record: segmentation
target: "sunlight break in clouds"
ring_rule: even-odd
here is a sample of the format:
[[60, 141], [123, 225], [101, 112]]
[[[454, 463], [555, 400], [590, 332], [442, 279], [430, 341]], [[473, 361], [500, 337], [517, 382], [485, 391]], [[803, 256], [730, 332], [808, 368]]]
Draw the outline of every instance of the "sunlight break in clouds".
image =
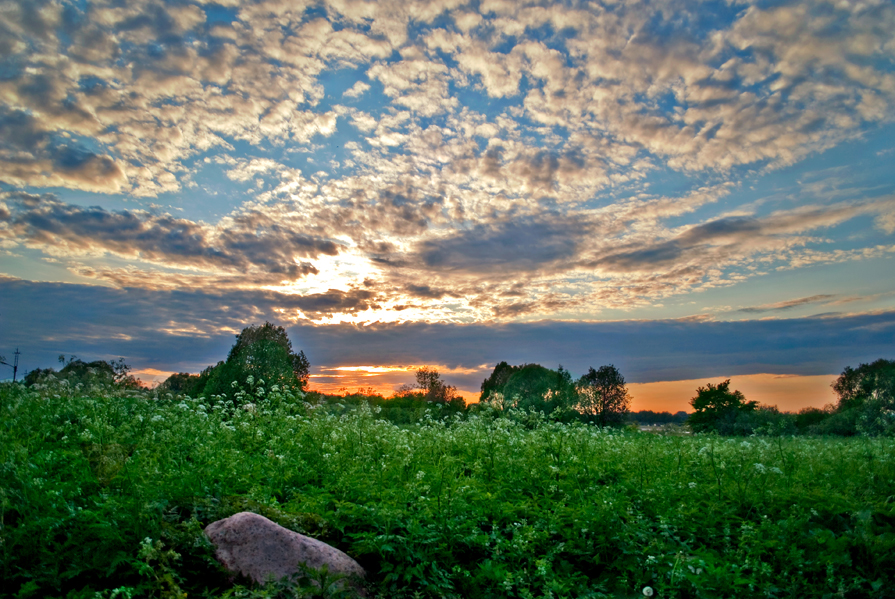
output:
[[[879, 274], [891, 271], [895, 242], [895, 181], [891, 170], [895, 108], [895, 5], [888, 1], [850, 2], [803, 0], [773, 6], [751, 1], [700, 3], [384, 1], [285, 3], [277, 1], [227, 2], [12, 0], [0, 12], [0, 52], [5, 68], [0, 91], [0, 272], [17, 279], [239, 298], [247, 324], [265, 314], [287, 324], [370, 326], [375, 323], [491, 323], [689, 318], [725, 320], [777, 314], [807, 316], [839, 307], [817, 298], [854, 296], [851, 313], [894, 309], [892, 284]], [[196, 309], [184, 304], [170, 331], [213, 330]]]

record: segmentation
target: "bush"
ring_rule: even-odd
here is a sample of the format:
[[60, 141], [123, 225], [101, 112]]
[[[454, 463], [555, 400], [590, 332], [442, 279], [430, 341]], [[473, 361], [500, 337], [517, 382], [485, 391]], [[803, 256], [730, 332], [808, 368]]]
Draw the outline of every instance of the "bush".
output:
[[722, 419], [719, 423], [718, 432], [723, 435], [746, 436], [756, 434], [773, 436], [782, 435], [791, 435], [796, 433], [797, 429], [794, 414], [781, 413], [776, 406], [759, 406], [752, 410], [730, 412], [731, 419]]
[[807, 407], [799, 411], [795, 416], [795, 424], [798, 431], [803, 434], [817, 430], [817, 427], [823, 423], [832, 413], [832, 409], [823, 409], [811, 407]]

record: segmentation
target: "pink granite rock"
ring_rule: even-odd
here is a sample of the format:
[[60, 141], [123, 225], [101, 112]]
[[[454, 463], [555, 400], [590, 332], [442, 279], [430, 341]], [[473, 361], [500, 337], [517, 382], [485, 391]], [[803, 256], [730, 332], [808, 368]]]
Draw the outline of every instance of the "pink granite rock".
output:
[[205, 534], [216, 548], [215, 555], [225, 568], [248, 577], [258, 583], [263, 583], [270, 579], [278, 580], [296, 575], [302, 576], [301, 564], [308, 568], [319, 569], [326, 564], [330, 577], [342, 575], [362, 595], [360, 581], [366, 573], [356, 561], [343, 552], [323, 542], [289, 530], [260, 515], [250, 512], [240, 512], [228, 518], [211, 523], [205, 529]]

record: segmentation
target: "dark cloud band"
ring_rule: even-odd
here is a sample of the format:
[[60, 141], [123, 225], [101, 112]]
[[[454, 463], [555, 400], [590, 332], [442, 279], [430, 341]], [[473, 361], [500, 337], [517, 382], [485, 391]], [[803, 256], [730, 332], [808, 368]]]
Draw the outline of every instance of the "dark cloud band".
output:
[[[315, 367], [367, 364], [441, 364], [472, 369], [495, 362], [561, 364], [577, 375], [589, 367], [610, 363], [617, 365], [630, 382], [691, 379], [738, 374], [765, 373], [811, 375], [841, 371], [844, 366], [892, 356], [895, 312], [773, 320], [723, 322], [679, 321], [628, 321], [595, 323], [547, 322], [504, 324], [375, 324], [366, 326], [293, 324], [287, 327], [296, 347], [303, 349]], [[309, 309], [327, 310], [340, 302], [367, 302], [366, 298], [329, 295], [301, 298], [251, 292], [206, 293], [182, 291], [156, 291], [31, 282], [0, 278], [0, 336], [8, 346], [22, 349], [24, 368], [51, 367], [60, 352], [90, 358], [127, 357], [135, 367], [195, 371], [222, 358], [233, 343], [233, 335], [247, 325], [281, 318], [284, 310], [296, 305]], [[481, 381], [474, 375], [457, 375], [456, 384], [475, 389]]]

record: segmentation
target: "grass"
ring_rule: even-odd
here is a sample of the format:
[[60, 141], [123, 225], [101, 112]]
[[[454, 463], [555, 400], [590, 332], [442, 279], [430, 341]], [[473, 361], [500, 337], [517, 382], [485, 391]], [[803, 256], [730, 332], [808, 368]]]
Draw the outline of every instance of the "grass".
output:
[[891, 597], [895, 572], [895, 441], [887, 438], [756, 437], [732, 439], [706, 435], [683, 436], [603, 430], [587, 425], [550, 422], [533, 413], [503, 417], [487, 411], [440, 418], [435, 408], [415, 424], [398, 426], [382, 419], [368, 406], [313, 405], [273, 390], [239, 398], [242, 405], [103, 388], [76, 388], [55, 382], [37, 389], [0, 385], [0, 594], [5, 597], [229, 597], [300, 596], [320, 591], [311, 586], [258, 589], [230, 579], [217, 566], [201, 530], [211, 522], [246, 509], [260, 513], [289, 528], [322, 539], [355, 557], [368, 572], [369, 595], [379, 597], [643, 597], [647, 586], [659, 597]]

